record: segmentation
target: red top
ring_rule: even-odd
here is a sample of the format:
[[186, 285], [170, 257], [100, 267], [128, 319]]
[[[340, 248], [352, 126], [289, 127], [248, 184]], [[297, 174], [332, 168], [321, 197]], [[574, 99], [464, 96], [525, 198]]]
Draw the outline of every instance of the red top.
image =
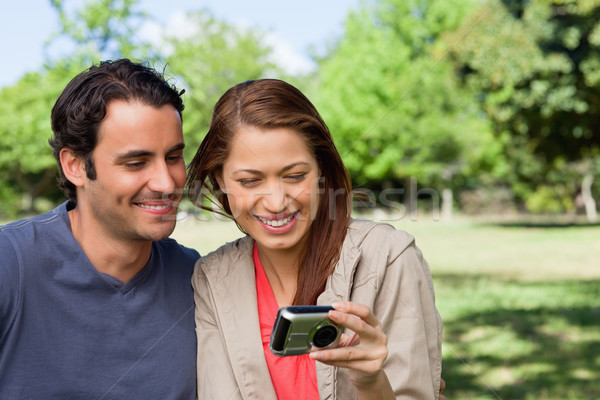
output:
[[270, 335], [279, 308], [272, 290], [264, 271], [258, 255], [258, 250], [255, 243], [253, 253], [256, 279], [258, 313], [263, 347], [266, 360], [273, 385], [279, 400], [315, 400], [319, 400], [315, 361], [307, 355], [279, 357], [274, 355], [269, 348]]

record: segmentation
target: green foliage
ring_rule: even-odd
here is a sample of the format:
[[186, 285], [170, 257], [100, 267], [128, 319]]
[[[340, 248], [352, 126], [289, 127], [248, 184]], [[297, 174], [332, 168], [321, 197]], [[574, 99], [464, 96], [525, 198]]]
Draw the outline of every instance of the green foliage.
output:
[[[600, 151], [600, 135], [598, 129], [600, 117], [600, 34], [600, 4], [596, 1], [545, 0], [527, 1], [507, 0], [502, 2], [489, 1], [455, 33], [446, 37], [446, 41], [455, 43], [452, 52], [465, 83], [480, 95], [483, 107], [493, 123], [496, 135], [511, 138], [504, 142], [504, 152], [510, 161], [511, 168], [505, 172], [505, 179], [512, 184], [520, 198], [526, 198], [540, 187], [551, 183], [550, 174], [566, 162], [572, 162], [594, 158]], [[529, 203], [539, 203], [538, 198]]]
[[[14, 85], [0, 90], [0, 101], [3, 105], [0, 109], [0, 169], [3, 189], [0, 193], [0, 201], [3, 205], [0, 213], [13, 215], [20, 209], [35, 211], [34, 202], [37, 196], [60, 197], [55, 182], [57, 168], [48, 141], [52, 134], [50, 126], [50, 112], [56, 99], [66, 84], [81, 68], [72, 64], [63, 68], [27, 74]], [[19, 194], [27, 195], [25, 204]]]
[[564, 186], [553, 186], [543, 185], [538, 187], [536, 191], [527, 198], [526, 203], [527, 209], [534, 213], [563, 213], [574, 208], [573, 207], [572, 198], [566, 192]]
[[68, 58], [81, 58], [84, 65], [94, 63], [102, 59], [113, 59], [125, 57], [134, 59], [147, 60], [157, 59], [158, 55], [154, 53], [147, 43], [143, 42], [137, 33], [143, 22], [148, 19], [147, 14], [136, 9], [139, 0], [92, 0], [87, 2], [79, 8], [72, 9], [67, 7], [62, 0], [50, 0], [52, 7], [56, 10], [60, 23], [60, 30], [52, 35], [47, 42], [49, 49], [56, 40], [65, 39], [73, 45], [74, 51]]
[[451, 67], [445, 60], [445, 49], [439, 38], [441, 33], [455, 28], [471, 7], [470, 0], [441, 1], [402, 1], [384, 0], [373, 3], [350, 15], [346, 22], [346, 32], [332, 55], [320, 61], [319, 71], [321, 86], [315, 101], [329, 126], [353, 178], [358, 184], [400, 180], [411, 176], [428, 185], [436, 185], [456, 174], [467, 173], [477, 165], [482, 166], [482, 156], [490, 150], [490, 135], [487, 127], [470, 95], [462, 90], [454, 79]]
[[0, 191], [0, 214], [14, 216], [21, 212], [38, 212], [37, 205], [44, 203], [40, 198], [45, 197], [56, 202], [61, 196], [55, 182], [57, 167], [47, 140], [51, 137], [50, 116], [52, 106], [68, 82], [76, 75], [101, 59], [146, 54], [144, 50], [132, 41], [132, 32], [144, 14], [133, 11], [136, 0], [99, 0], [87, 2], [79, 9], [67, 10], [62, 0], [52, 0], [51, 4], [57, 12], [61, 29], [47, 41], [48, 50], [56, 40], [66, 39], [74, 45], [73, 50], [68, 57], [53, 58], [48, 56], [45, 65], [36, 72], [26, 74], [15, 85], [3, 88], [0, 92], [0, 101], [3, 105], [0, 111], [0, 177], [3, 187]]
[[167, 70], [174, 75], [178, 81], [183, 81], [186, 88], [185, 98], [184, 129], [186, 140], [186, 160], [190, 160], [207, 131], [209, 126], [213, 107], [221, 95], [232, 86], [243, 81], [265, 77], [268, 74], [277, 74], [278, 72], [274, 64], [269, 60], [271, 49], [263, 43], [264, 33], [256, 29], [239, 29], [215, 18], [207, 11], [199, 11], [188, 14], [188, 24], [195, 28], [185, 37], [167, 37], [166, 41], [171, 46], [172, 50], [167, 59]]

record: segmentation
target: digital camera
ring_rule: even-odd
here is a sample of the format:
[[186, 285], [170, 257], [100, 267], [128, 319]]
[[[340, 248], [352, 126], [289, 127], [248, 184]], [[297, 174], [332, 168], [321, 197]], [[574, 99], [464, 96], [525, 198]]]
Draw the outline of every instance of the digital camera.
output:
[[308, 353], [313, 349], [331, 348], [337, 346], [342, 332], [342, 328], [331, 321], [328, 317], [328, 313], [334, 307], [326, 306], [290, 306], [279, 309], [270, 338], [269, 347], [272, 353], [278, 356], [285, 356], [300, 355]]

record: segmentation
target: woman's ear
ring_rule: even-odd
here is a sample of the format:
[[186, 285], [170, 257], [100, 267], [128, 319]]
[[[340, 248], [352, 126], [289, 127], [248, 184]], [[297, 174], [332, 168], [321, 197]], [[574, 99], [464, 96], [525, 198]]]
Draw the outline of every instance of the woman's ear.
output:
[[222, 175], [222, 172], [218, 172], [220, 173], [215, 174], [215, 178], [219, 186], [220, 190], [224, 192], [225, 191], [225, 187]]
[[86, 180], [85, 164], [82, 158], [77, 156], [73, 150], [65, 147], [60, 150], [59, 156], [62, 169], [66, 179], [70, 181], [73, 185], [78, 186], [82, 186]]

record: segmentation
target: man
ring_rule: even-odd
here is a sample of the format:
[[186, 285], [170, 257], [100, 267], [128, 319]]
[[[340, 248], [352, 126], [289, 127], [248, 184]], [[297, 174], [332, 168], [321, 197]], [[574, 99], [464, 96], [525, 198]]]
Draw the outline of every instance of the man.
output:
[[59, 97], [52, 111], [53, 138], [49, 140], [60, 168], [59, 183], [70, 200], [48, 213], [0, 227], [0, 399], [194, 399], [196, 394], [195, 369], [196, 351], [191, 275], [198, 253], [167, 239], [174, 229], [177, 207], [185, 181], [184, 147], [181, 114], [184, 107], [179, 93], [152, 69], [125, 59], [93, 66], [74, 78]]

